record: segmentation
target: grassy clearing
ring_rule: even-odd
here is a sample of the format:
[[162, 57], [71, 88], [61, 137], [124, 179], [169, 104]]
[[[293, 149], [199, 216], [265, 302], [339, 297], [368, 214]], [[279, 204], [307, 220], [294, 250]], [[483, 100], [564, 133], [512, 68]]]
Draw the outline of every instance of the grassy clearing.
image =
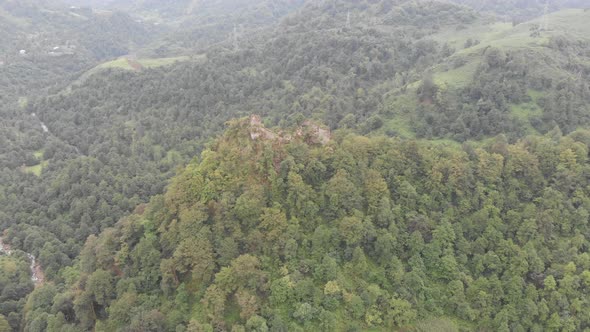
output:
[[461, 29], [457, 29], [454, 27], [447, 27], [432, 36], [433, 39], [441, 43], [446, 43], [460, 52], [464, 49], [464, 45], [468, 39], [477, 40], [482, 42], [496, 38], [497, 35], [501, 33], [512, 29], [512, 25], [508, 23], [488, 23], [482, 21], [476, 22], [467, 28]]
[[119, 69], [131, 70], [133, 69], [129, 64], [127, 59], [125, 58], [120, 58], [115, 60], [114, 60], [100, 64], [95, 68], [102, 69], [108, 69], [112, 68]]
[[[89, 70], [83, 74], [62, 92], [66, 94], [71, 92], [72, 87], [83, 83], [91, 76], [103, 70], [110, 69], [115, 69], [132, 71], [137, 69], [134, 69], [126, 58], [121, 58], [103, 63]], [[199, 55], [195, 57], [184, 56], [164, 58], [145, 58], [136, 60], [143, 68], [153, 68], [171, 65], [178, 62], [193, 61], [202, 61], [206, 60], [206, 55]]]
[[[181, 57], [159, 58], [151, 58], [141, 59], [135, 60], [144, 67], [148, 68], [152, 68], [170, 65], [177, 62], [181, 62], [190, 60], [189, 56], [179, 56]], [[107, 69], [111, 68], [129, 70], [135, 70], [130, 64], [127, 58], [123, 57], [118, 59], [107, 62], [101, 64], [91, 71], [98, 69]]]
[[389, 120], [385, 123], [383, 132], [385, 133], [390, 132], [394, 132], [396, 136], [403, 138], [412, 139], [410, 138], [415, 138], [416, 135], [412, 129], [411, 125], [411, 121], [407, 118], [402, 116], [398, 116]]
[[510, 110], [511, 108], [511, 116], [516, 119], [523, 120], [529, 120], [532, 116], [542, 115], [542, 110], [535, 103], [531, 102], [526, 102], [528, 103], [523, 103], [519, 104], [511, 105]]
[[41, 161], [40, 164], [33, 166], [25, 167], [23, 172], [33, 174], [39, 177], [40, 175], [41, 177], [42, 170], [48, 166], [49, 162], [50, 161]]
[[20, 98], [19, 96], [18, 103], [19, 107], [21, 107], [23, 109], [27, 107], [28, 103], [28, 98], [23, 96], [21, 96]]
[[460, 88], [468, 86], [472, 81], [475, 73], [479, 64], [479, 61], [469, 61], [464, 65], [454, 69], [446, 70], [448, 71], [437, 72], [433, 75], [433, 79], [437, 85], [446, 85], [455, 88]]
[[148, 59], [141, 59], [137, 61], [144, 67], [149, 68], [159, 67], [164, 66], [171, 65], [177, 62], [181, 62], [188, 61], [190, 57], [186, 56], [183, 56], [179, 57], [164, 58]]
[[511, 114], [514, 118], [522, 120], [528, 120], [534, 116], [538, 116], [542, 115], [542, 110], [538, 105], [538, 99], [543, 96], [543, 92], [529, 89], [527, 93], [531, 100], [523, 103], [511, 105]]
[[[568, 9], [557, 12], [548, 15], [549, 35], [556, 35], [565, 34], [571, 38], [583, 40], [590, 40], [590, 34], [588, 33], [590, 30], [590, 12], [583, 9]], [[541, 23], [542, 19], [536, 19], [535, 23]]]
[[384, 106], [387, 120], [385, 122], [382, 128], [374, 133], [378, 135], [385, 135], [392, 132], [398, 137], [412, 139], [416, 137], [416, 135], [412, 128], [412, 120], [411, 116], [415, 111], [418, 105], [418, 101], [416, 96], [416, 92], [412, 89], [408, 89], [407, 91], [399, 95], [391, 96], [387, 98], [388, 100]]
[[39, 164], [32, 166], [26, 167], [22, 170], [26, 173], [33, 174], [37, 176], [41, 176], [42, 170], [48, 166], [49, 162], [49, 161], [43, 159], [44, 150], [38, 150], [33, 153], [35, 157], [39, 162]]
[[535, 117], [539, 117], [543, 114], [543, 110], [538, 106], [537, 101], [544, 93], [540, 91], [530, 90], [529, 89], [528, 94], [532, 101], [518, 104], [514, 104], [510, 106], [510, 114], [512, 118], [521, 122], [525, 124], [525, 132], [528, 134], [538, 134], [538, 131], [530, 124], [530, 120]]

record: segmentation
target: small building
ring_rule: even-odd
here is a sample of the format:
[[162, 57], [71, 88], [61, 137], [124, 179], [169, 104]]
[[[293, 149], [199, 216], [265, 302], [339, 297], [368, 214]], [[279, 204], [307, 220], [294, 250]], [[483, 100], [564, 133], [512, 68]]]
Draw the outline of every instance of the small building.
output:
[[22, 49], [24, 50], [20, 50], [19, 53], [21, 56], [25, 56], [27, 54], [26, 50]]

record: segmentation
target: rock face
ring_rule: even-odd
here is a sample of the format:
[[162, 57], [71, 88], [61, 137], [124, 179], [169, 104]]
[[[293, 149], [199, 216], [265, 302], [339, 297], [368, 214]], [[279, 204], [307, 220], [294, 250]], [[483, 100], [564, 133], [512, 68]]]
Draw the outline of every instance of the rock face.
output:
[[252, 140], [256, 140], [260, 139], [267, 140], [277, 140], [284, 144], [295, 138], [303, 140], [310, 144], [318, 144], [325, 145], [331, 140], [331, 133], [329, 129], [323, 126], [317, 124], [309, 120], [304, 121], [303, 124], [296, 129], [293, 135], [282, 132], [277, 133], [265, 128], [259, 115], [251, 115], [249, 123], [250, 131], [250, 136]]
[[12, 252], [10, 245], [4, 243], [3, 241], [3, 237], [1, 235], [0, 238], [0, 254], [10, 255]]
[[260, 116], [256, 115], [250, 115], [250, 136], [252, 140], [262, 139], [267, 140], [274, 140], [278, 138], [278, 135], [268, 129], [266, 129], [262, 123]]
[[303, 123], [302, 127], [304, 130], [304, 136], [312, 140], [310, 143], [325, 145], [330, 141], [331, 137], [331, 133], [329, 129], [321, 126], [308, 120]]

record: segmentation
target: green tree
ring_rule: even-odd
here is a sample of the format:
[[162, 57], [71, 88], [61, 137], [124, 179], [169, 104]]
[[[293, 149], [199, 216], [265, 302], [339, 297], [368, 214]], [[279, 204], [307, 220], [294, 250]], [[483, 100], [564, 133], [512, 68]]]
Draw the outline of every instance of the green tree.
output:
[[8, 322], [4, 316], [2, 315], [0, 315], [0, 332], [9, 332], [12, 330]]

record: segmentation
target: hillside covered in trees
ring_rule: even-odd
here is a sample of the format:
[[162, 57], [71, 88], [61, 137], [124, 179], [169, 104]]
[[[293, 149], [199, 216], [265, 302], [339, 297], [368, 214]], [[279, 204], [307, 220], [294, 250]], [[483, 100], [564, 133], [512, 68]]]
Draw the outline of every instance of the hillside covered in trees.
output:
[[49, 331], [129, 329], [133, 331], [210, 331], [214, 330], [283, 331], [392, 329], [414, 327], [428, 332], [437, 327], [503, 331], [579, 331], [589, 328], [590, 259], [588, 249], [590, 197], [588, 185], [590, 131], [580, 131], [564, 137], [557, 133], [510, 143], [497, 139], [484, 146], [445, 147], [431, 143], [385, 138], [369, 138], [342, 131], [330, 134], [311, 122], [276, 134], [248, 118], [230, 123], [227, 132], [175, 177], [165, 195], [158, 196], [98, 236], [89, 236], [78, 261], [68, 272], [62, 286], [49, 285], [36, 290], [30, 297], [26, 315], [35, 319], [26, 324], [46, 326]]
[[[461, 1], [379, 1], [99, 1], [100, 10], [84, 7], [89, 3], [29, 0], [0, 2], [0, 236], [14, 253], [0, 256], [0, 266], [11, 273], [0, 274], [0, 332], [7, 323], [13, 331], [151, 331], [432, 330], [435, 325], [449, 330], [572, 331], [589, 329], [587, 294], [590, 285], [587, 237], [588, 208], [587, 165], [590, 117], [590, 13], [577, 1], [551, 1], [548, 17], [535, 17], [544, 11], [540, 1], [471, 2]], [[27, 253], [37, 258], [47, 282], [32, 284]]]

